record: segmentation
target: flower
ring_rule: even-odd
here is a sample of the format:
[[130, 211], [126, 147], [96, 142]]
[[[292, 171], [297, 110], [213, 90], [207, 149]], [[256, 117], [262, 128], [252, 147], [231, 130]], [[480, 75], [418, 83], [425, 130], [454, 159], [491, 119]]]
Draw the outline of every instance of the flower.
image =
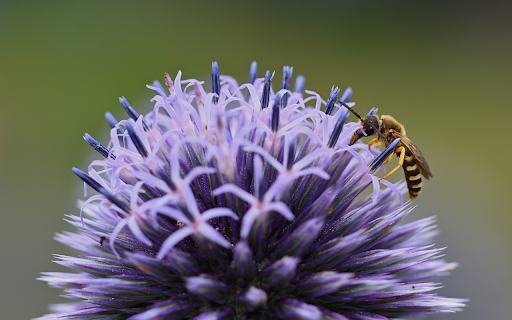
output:
[[[349, 112], [337, 102], [340, 89], [333, 87], [327, 103], [316, 92], [304, 91], [305, 77], [297, 76], [293, 92], [289, 87], [293, 69], [285, 66], [280, 91], [274, 92], [271, 85], [274, 75], [267, 71], [264, 78], [257, 78], [257, 64], [252, 64], [248, 83], [239, 85], [233, 78], [219, 75], [218, 63], [213, 63], [212, 92], [206, 92], [199, 80], [182, 80], [180, 71], [173, 82], [167, 73], [164, 80], [169, 93], [157, 82], [147, 87], [155, 92], [153, 111], [144, 116], [138, 114], [123, 96], [120, 101], [130, 118], [119, 122], [109, 113], [105, 115], [111, 127], [110, 140], [106, 147], [87, 134], [83, 137], [103, 158], [90, 163], [87, 174], [74, 167], [73, 172], [98, 193], [80, 204], [80, 216], [68, 215], [68, 220], [80, 233], [65, 232], [56, 236], [57, 240], [83, 253], [80, 257], [56, 255], [58, 263], [79, 273], [45, 273], [41, 279], [65, 291], [64, 296], [77, 302], [53, 306], [53, 313], [40, 319], [332, 319], [392, 319], [434, 313], [448, 313], [460, 310], [465, 300], [441, 297], [432, 292], [440, 286], [430, 280], [448, 274], [457, 264], [442, 261], [442, 250], [432, 245], [436, 232], [434, 217], [404, 224], [399, 222], [412, 211], [411, 202], [402, 203], [405, 184], [380, 181], [376, 175], [385, 159], [392, 153], [398, 140], [380, 153], [360, 142], [349, 147], [350, 138], [360, 125], [347, 121]], [[352, 89], [348, 88], [339, 99], [349, 105]]]

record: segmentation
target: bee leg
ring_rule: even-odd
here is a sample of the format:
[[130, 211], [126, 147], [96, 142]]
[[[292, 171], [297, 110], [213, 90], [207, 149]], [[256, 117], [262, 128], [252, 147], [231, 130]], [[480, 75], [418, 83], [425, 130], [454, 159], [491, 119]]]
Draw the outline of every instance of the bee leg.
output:
[[393, 154], [394, 153], [390, 154], [386, 160], [381, 164], [384, 165], [391, 161]]
[[390, 176], [400, 168], [403, 164], [405, 156], [405, 148], [403, 147], [398, 147], [395, 151], [395, 153], [399, 153], [400, 151], [400, 156], [399, 161], [397, 166], [387, 174], [378, 180], [380, 181]]
[[371, 140], [368, 144], [368, 148], [370, 151], [371, 146], [374, 145], [376, 147], [381, 145], [383, 143], [379, 142], [379, 138], [375, 138]]

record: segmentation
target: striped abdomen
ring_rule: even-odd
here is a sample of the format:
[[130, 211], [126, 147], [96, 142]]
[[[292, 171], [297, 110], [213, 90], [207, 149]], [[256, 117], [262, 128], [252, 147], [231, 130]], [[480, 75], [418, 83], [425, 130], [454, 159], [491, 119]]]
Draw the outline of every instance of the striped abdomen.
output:
[[420, 170], [419, 166], [416, 161], [414, 157], [410, 151], [406, 149], [406, 151], [403, 166], [409, 192], [409, 198], [412, 199], [417, 197], [421, 192], [422, 182]]

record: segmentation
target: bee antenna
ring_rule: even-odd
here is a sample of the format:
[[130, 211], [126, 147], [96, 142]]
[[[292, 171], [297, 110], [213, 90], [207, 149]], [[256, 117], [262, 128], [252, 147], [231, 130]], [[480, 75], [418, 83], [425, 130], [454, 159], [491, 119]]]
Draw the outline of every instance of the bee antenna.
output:
[[336, 101], [341, 104], [357, 117], [358, 119], [362, 120], [361, 116], [358, 114], [350, 107], [344, 102], [341, 100]]
[[373, 125], [371, 125], [373, 129], [377, 132], [379, 136], [385, 140], [386, 140], [386, 138], [377, 127], [372, 124]]

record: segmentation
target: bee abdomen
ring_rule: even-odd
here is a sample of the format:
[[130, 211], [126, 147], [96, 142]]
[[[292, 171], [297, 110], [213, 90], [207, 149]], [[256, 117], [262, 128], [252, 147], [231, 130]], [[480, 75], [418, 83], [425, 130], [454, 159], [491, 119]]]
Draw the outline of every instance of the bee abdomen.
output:
[[409, 192], [409, 198], [412, 199], [417, 197], [421, 193], [422, 183], [421, 175], [419, 167], [416, 162], [413, 155], [407, 150], [405, 156], [403, 166]]

